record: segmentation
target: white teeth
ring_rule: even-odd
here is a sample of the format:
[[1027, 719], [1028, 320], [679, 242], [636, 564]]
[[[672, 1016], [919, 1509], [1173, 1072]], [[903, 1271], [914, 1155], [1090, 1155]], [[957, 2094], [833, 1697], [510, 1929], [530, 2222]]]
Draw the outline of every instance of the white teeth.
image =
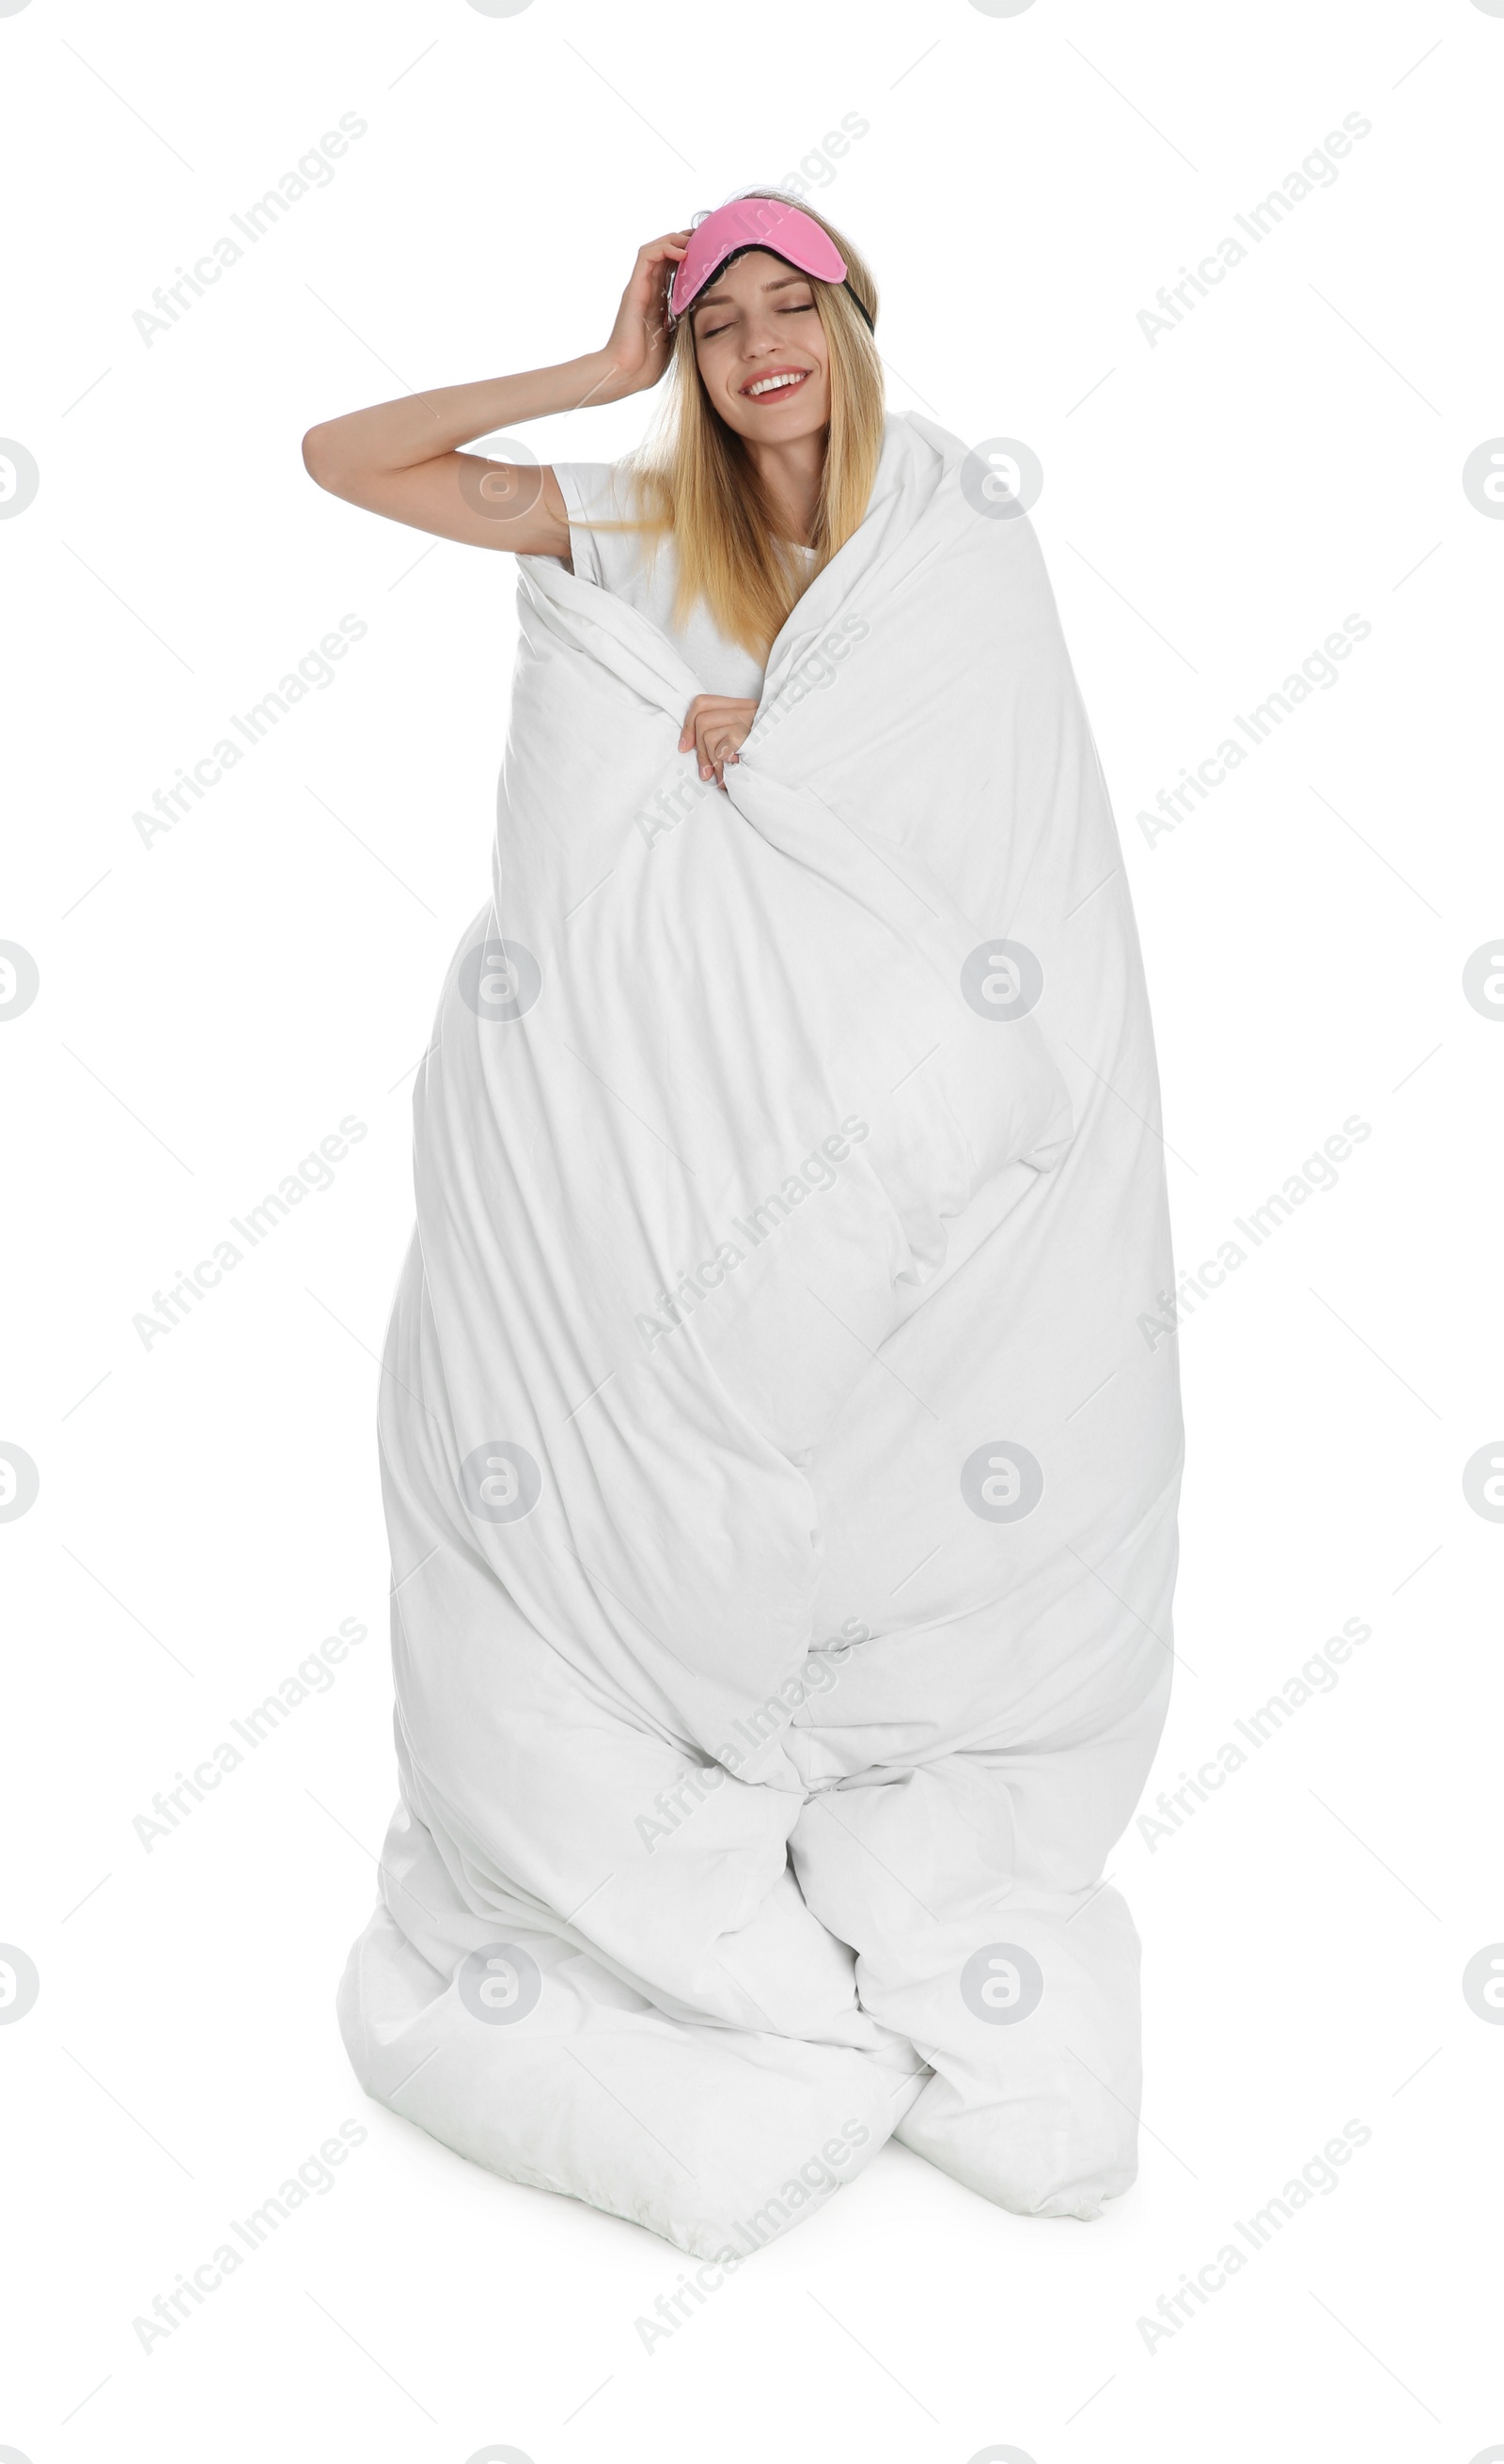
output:
[[803, 381], [806, 371], [780, 375], [755, 383], [746, 388], [748, 395], [755, 397], [774, 389], [784, 388]]

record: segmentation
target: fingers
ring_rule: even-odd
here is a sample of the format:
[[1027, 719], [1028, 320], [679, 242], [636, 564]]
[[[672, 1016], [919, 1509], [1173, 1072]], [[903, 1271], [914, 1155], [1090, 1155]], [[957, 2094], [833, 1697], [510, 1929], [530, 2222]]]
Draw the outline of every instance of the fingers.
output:
[[678, 751], [694, 750], [700, 778], [724, 788], [723, 768], [740, 761], [740, 747], [750, 729], [758, 705], [749, 700], [727, 696], [697, 695], [690, 705], [680, 736]]
[[643, 245], [638, 253], [638, 265], [650, 268], [671, 259], [676, 263], [687, 252], [691, 234], [687, 230], [677, 232], [667, 233]]
[[682, 752], [695, 749], [702, 777], [706, 774], [705, 765], [707, 759], [702, 740], [704, 729], [712, 723], [714, 715], [719, 706], [719, 697], [700, 693], [694, 698], [689, 706], [677, 749]]
[[688, 247], [691, 233], [685, 231], [662, 235], [640, 246], [633, 269], [623, 298], [624, 310], [630, 307], [649, 324], [657, 319], [657, 333], [661, 339], [663, 310], [674, 275]]
[[713, 720], [702, 726], [697, 735], [697, 749], [699, 757], [701, 779], [708, 780], [713, 776], [718, 786], [724, 786], [723, 768], [741, 759], [737, 749], [740, 737]]

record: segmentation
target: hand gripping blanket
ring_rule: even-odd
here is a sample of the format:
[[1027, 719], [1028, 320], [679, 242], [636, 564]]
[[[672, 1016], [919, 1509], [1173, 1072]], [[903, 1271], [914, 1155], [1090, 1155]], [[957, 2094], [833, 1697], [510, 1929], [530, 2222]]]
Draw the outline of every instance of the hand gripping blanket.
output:
[[652, 623], [551, 560], [520, 561], [520, 628], [490, 902], [459, 944], [414, 1095], [417, 1231], [395, 1299], [379, 1400], [401, 1797], [381, 1859], [381, 1900], [341, 1984], [341, 2028], [366, 2092], [502, 2177], [570, 2194], [726, 2263], [807, 2216], [893, 2137], [1006, 2209], [1089, 2218], [1134, 2178], [1139, 2085], [1137, 1934], [1102, 1867], [1142, 1788], [1168, 1701], [1181, 1428], [1173, 1347], [1147, 1348], [1135, 1324], [1171, 1279], [1157, 1079], [1140, 958], [1113, 817], [1033, 533], [952, 436], [914, 416], [891, 418], [868, 517], [799, 602], [773, 648], [756, 722], [721, 793], [675, 747], [697, 681]]

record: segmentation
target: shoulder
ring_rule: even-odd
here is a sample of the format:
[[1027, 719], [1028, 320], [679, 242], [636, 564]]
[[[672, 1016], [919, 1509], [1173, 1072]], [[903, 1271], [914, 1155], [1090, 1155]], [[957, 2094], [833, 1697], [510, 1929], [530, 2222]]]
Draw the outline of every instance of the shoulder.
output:
[[604, 580], [591, 533], [573, 526], [595, 515], [610, 511], [607, 500], [611, 493], [612, 465], [572, 462], [554, 462], [550, 467], [564, 501], [565, 517], [570, 524], [569, 555], [575, 574], [600, 584]]
[[641, 536], [630, 530], [601, 530], [588, 527], [593, 522], [631, 521], [639, 510], [628, 467], [624, 464], [556, 463], [551, 466], [571, 525], [570, 545], [575, 574], [611, 591], [630, 590], [644, 567], [644, 547]]
[[571, 517], [603, 512], [617, 494], [616, 465], [580, 462], [556, 462], [551, 465]]

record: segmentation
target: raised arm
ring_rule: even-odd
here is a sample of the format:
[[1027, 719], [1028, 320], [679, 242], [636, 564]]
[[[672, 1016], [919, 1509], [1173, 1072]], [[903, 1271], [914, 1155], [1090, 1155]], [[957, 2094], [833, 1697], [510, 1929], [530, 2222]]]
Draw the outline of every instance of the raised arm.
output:
[[311, 476], [326, 491], [390, 519], [467, 544], [570, 560], [569, 537], [564, 497], [550, 467], [498, 463], [456, 450], [469, 439], [561, 411], [614, 401], [657, 384], [669, 358], [665, 291], [691, 235], [684, 230], [651, 241], [640, 249], [606, 347], [560, 365], [409, 395], [318, 424], [302, 439], [303, 461]]

